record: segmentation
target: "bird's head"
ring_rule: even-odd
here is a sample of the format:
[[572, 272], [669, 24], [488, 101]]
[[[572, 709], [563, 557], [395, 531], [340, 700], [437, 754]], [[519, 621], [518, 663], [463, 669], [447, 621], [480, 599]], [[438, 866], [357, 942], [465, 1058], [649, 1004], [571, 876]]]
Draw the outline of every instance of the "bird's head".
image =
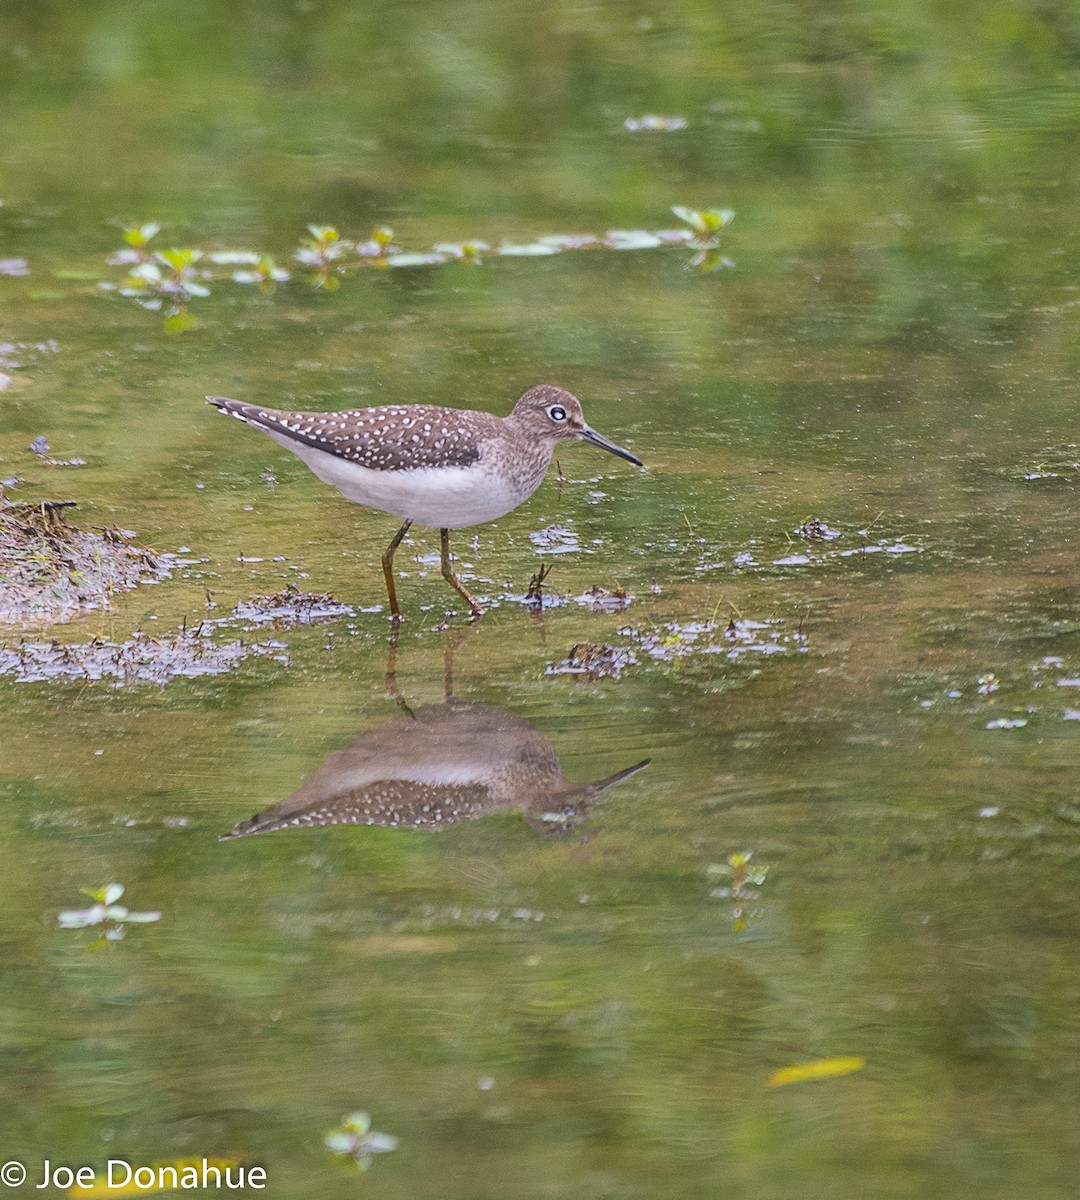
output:
[[644, 465], [637, 457], [596, 432], [585, 422], [580, 403], [574, 395], [553, 385], [539, 385], [531, 388], [518, 400], [508, 419], [527, 430], [534, 437], [556, 442], [564, 440], [585, 440], [638, 466]]

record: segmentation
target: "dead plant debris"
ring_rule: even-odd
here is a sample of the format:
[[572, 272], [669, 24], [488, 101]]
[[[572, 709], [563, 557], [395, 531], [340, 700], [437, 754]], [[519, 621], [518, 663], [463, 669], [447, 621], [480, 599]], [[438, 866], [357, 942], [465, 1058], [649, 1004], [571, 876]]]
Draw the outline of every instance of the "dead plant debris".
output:
[[230, 620], [243, 622], [250, 626], [268, 625], [276, 629], [323, 623], [354, 615], [354, 608], [335, 599], [327, 593], [306, 593], [292, 584], [287, 584], [281, 591], [271, 595], [257, 595], [238, 601]]
[[226, 673], [251, 657], [271, 658], [280, 663], [287, 663], [283, 644], [278, 642], [246, 643], [241, 639], [221, 644], [213, 642], [209, 622], [159, 638], [140, 632], [121, 644], [97, 639], [85, 644], [41, 643], [22, 643], [12, 646], [0, 645], [0, 675], [13, 676], [17, 682], [112, 680], [117, 687], [141, 682], [164, 686], [177, 677], [191, 678]]
[[130, 533], [114, 528], [83, 530], [66, 522], [63, 510], [75, 506], [73, 501], [45, 501], [34, 503], [13, 503], [0, 500], [0, 623], [14, 624], [63, 622], [91, 609], [108, 607], [112, 595], [167, 576], [171, 568], [171, 558], [135, 544]]
[[571, 649], [566, 659], [559, 663], [548, 664], [544, 674], [553, 675], [565, 674], [578, 676], [590, 681], [605, 678], [619, 678], [623, 670], [637, 662], [636, 656], [631, 649], [600, 643], [577, 643]]

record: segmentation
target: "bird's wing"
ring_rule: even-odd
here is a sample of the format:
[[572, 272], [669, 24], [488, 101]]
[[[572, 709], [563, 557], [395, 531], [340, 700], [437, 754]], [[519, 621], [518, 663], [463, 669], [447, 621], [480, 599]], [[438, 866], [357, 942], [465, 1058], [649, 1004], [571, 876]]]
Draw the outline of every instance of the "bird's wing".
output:
[[481, 458], [483, 437], [491, 435], [499, 419], [491, 414], [423, 405], [389, 406], [325, 413], [274, 410], [222, 397], [206, 397], [209, 404], [280, 439], [297, 442], [373, 470], [467, 466]]

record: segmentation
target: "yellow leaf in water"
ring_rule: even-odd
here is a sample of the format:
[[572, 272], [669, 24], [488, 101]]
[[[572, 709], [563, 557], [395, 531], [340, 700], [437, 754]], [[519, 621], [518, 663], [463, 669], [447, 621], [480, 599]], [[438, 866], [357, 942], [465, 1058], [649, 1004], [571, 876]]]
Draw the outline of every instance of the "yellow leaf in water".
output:
[[774, 1072], [768, 1079], [768, 1086], [775, 1087], [811, 1080], [823, 1079], [846, 1074], [862, 1069], [867, 1061], [861, 1056], [843, 1056], [816, 1060], [783, 1068]]

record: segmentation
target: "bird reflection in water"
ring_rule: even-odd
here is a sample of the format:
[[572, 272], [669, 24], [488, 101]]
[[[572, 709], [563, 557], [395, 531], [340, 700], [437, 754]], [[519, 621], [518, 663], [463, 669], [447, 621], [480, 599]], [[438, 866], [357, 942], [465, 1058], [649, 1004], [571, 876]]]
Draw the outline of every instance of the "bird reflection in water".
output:
[[298, 790], [281, 802], [240, 823], [221, 837], [226, 839], [279, 830], [349, 824], [410, 828], [436, 828], [517, 808], [539, 832], [552, 833], [571, 828], [597, 798], [648, 765], [648, 758], [595, 782], [576, 784], [566, 781], [552, 744], [533, 724], [504, 708], [453, 699], [449, 647], [447, 651], [446, 702], [410, 709], [396, 687], [395, 646], [391, 643], [386, 682], [404, 713], [398, 719], [365, 732], [341, 750], [331, 753]]

